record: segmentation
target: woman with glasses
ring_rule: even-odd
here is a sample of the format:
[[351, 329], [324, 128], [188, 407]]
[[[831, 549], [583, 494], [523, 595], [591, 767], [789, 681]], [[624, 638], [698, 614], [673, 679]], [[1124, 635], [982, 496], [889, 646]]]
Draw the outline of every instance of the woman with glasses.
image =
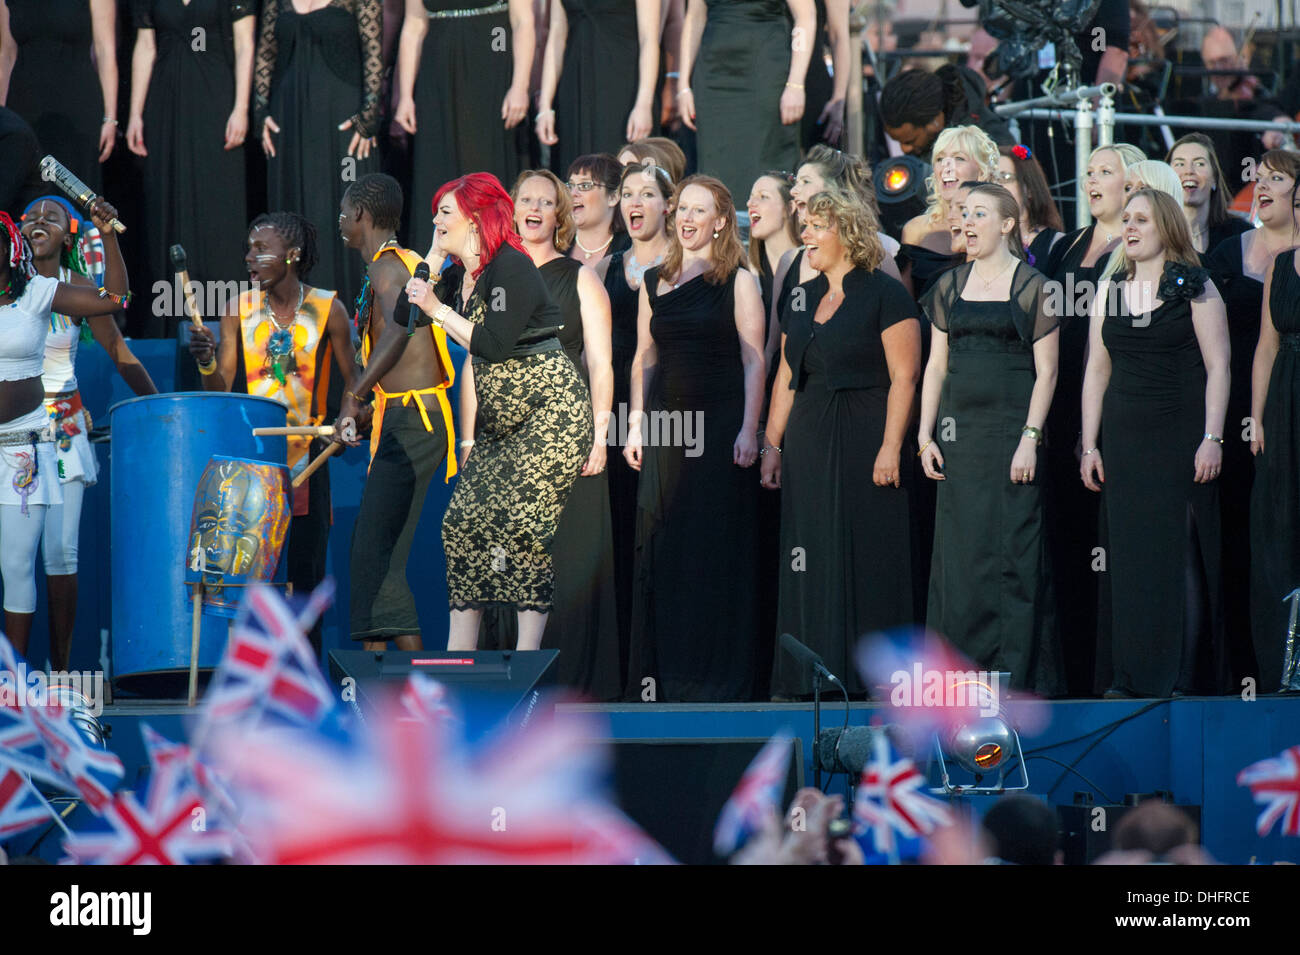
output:
[[510, 183], [527, 164], [529, 132], [525, 120], [529, 106], [529, 85], [537, 52], [534, 7], [530, 0], [406, 0], [397, 54], [395, 122], [412, 138], [412, 162], [410, 247], [425, 249], [432, 239], [431, 201], [436, 189], [468, 170], [482, 170]]
[[670, 242], [668, 228], [675, 186], [664, 166], [651, 162], [626, 164], [621, 173], [619, 214], [632, 245], [602, 260], [595, 268], [603, 281], [611, 309], [615, 425], [607, 457], [614, 546], [614, 560], [621, 659], [627, 659], [630, 638], [633, 594], [633, 574], [638, 476], [623, 456], [630, 401], [631, 366], [637, 349], [639, 294], [648, 271], [662, 264]]
[[762, 306], [756, 279], [741, 267], [743, 251], [730, 194], [718, 179], [693, 175], [677, 188], [674, 212], [675, 234], [662, 265], [647, 271], [639, 296], [638, 346], [632, 369], [630, 422], [625, 457], [640, 473], [636, 574], [628, 695], [633, 700], [712, 702], [750, 700], [755, 688], [758, 475], [751, 469], [758, 457], [757, 432], [764, 382]]
[[[590, 397], [595, 425], [589, 454], [561, 512], [552, 548], [555, 571], [554, 604], [542, 636], [542, 649], [559, 649], [557, 681], [592, 700], [606, 702], [619, 698], [623, 688], [616, 624], [610, 503], [606, 475], [607, 449], [606, 434], [613, 393], [613, 373], [610, 360], [610, 302], [597, 273], [564, 254], [574, 232], [569, 196], [564, 184], [550, 170], [528, 170], [521, 174], [512, 191], [515, 229], [560, 311], [559, 341], [582, 377]], [[490, 632], [479, 644], [486, 649], [515, 647], [516, 614], [484, 612], [483, 629]], [[460, 419], [464, 430], [472, 430], [478, 407], [472, 387], [463, 390]]]
[[624, 169], [612, 154], [599, 153], [578, 157], [569, 167], [567, 180], [576, 231], [573, 244], [567, 254], [582, 264], [594, 266], [607, 256], [627, 249], [630, 243], [618, 213], [619, 201], [619, 183]]
[[1021, 236], [1026, 245], [1026, 259], [1031, 266], [1045, 268], [1050, 249], [1065, 231], [1061, 215], [1051, 196], [1050, 188], [1040, 164], [1027, 147], [1020, 145], [999, 147], [998, 170], [994, 181], [1008, 190], [1016, 200], [1021, 210]]

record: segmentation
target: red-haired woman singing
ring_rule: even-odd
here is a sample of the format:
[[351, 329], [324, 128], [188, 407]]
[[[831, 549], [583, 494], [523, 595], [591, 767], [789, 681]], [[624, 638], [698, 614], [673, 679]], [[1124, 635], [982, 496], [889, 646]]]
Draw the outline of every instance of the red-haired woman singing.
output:
[[509, 195], [494, 176], [476, 172], [443, 185], [434, 198], [434, 256], [451, 255], [453, 262], [434, 285], [413, 278], [407, 286], [407, 297], [468, 351], [462, 386], [475, 389], [478, 427], [442, 524], [451, 615], [449, 650], [475, 649], [481, 612], [489, 604], [513, 604], [518, 614], [519, 649], [538, 649], [552, 603], [554, 584], [552, 545], [562, 508], [590, 453], [594, 423], [587, 389], [556, 335], [562, 320], [542, 277], [525, 252], [513, 227], [514, 209]]

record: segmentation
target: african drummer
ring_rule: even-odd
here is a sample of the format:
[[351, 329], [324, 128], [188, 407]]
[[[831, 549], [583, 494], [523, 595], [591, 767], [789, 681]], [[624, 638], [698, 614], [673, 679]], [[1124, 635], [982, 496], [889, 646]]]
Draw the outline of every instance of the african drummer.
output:
[[[279, 212], [260, 216], [250, 224], [245, 262], [255, 290], [241, 294], [222, 316], [219, 346], [207, 328], [192, 330], [190, 350], [197, 362], [206, 391], [236, 391], [271, 398], [286, 406], [289, 426], [321, 425], [325, 419], [331, 364], [337, 365], [345, 390], [351, 390], [356, 369], [348, 314], [334, 291], [310, 287], [305, 280], [318, 258], [316, 232], [311, 223], [296, 213]], [[324, 578], [331, 514], [328, 468], [319, 468], [294, 493], [287, 557], [287, 575], [296, 592], [308, 592]], [[288, 466], [295, 477], [325, 444], [307, 437], [288, 437]], [[321, 650], [319, 623], [310, 636], [317, 652]]]

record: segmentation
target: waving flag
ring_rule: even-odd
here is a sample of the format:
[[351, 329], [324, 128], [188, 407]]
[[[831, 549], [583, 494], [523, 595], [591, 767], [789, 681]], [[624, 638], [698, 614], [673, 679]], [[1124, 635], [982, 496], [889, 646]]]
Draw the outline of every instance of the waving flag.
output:
[[949, 824], [951, 818], [947, 806], [921, 791], [925, 780], [910, 759], [896, 754], [886, 733], [882, 730], [875, 734], [872, 759], [864, 769], [855, 797], [853, 813], [860, 834], [868, 834], [876, 852], [896, 859], [900, 854], [899, 837], [909, 840], [931, 833], [937, 826]]
[[275, 590], [263, 584], [250, 586], [234, 626], [221, 663], [204, 698], [200, 729], [194, 733], [201, 740], [213, 724], [253, 720], [267, 712], [295, 725], [317, 726], [334, 707], [334, 694], [324, 678], [305, 634], [332, 598], [333, 584], [328, 580], [312, 594], [303, 613], [297, 617]]
[[[283, 864], [558, 864], [608, 862], [625, 857], [630, 849], [648, 854], [648, 837], [634, 838], [624, 820], [591, 809], [592, 803], [603, 806], [590, 773], [593, 732], [588, 722], [571, 718], [534, 723], [477, 760], [468, 760], [429, 722], [398, 718], [397, 702], [389, 701], [361, 729], [351, 750], [298, 730], [221, 731], [213, 740], [219, 768], [228, 771], [234, 790], [248, 808], [242, 827], [254, 852], [263, 862]], [[524, 760], [513, 758], [524, 753], [546, 754], [546, 759]]]
[[1292, 746], [1275, 758], [1262, 760], [1243, 769], [1237, 776], [1237, 785], [1250, 787], [1255, 802], [1265, 807], [1257, 819], [1256, 828], [1259, 835], [1266, 835], [1275, 823], [1281, 820], [1280, 833], [1287, 836], [1300, 836], [1300, 746]]
[[102, 811], [112, 797], [113, 790], [121, 781], [124, 774], [123, 764], [117, 756], [105, 750], [89, 745], [73, 724], [70, 711], [63, 706], [48, 706], [27, 708], [44, 748], [47, 762], [82, 798], [96, 812]]
[[761, 828], [774, 811], [780, 817], [782, 810], [781, 801], [788, 770], [794, 736], [783, 731], [768, 742], [751, 763], [723, 808], [715, 827], [714, 849], [719, 856], [729, 856], [752, 834]]
[[199, 793], [193, 784], [184, 779], [184, 766], [174, 763], [152, 773], [146, 800], [143, 807], [133, 792], [118, 792], [100, 811], [110, 826], [110, 831], [75, 834], [64, 842], [64, 848], [75, 861], [82, 864], [124, 865], [152, 864], [169, 865], [191, 864], [229, 857], [233, 848], [230, 834], [217, 826], [209, 824]]
[[224, 781], [204, 762], [198, 759], [189, 746], [169, 740], [142, 721], [141, 732], [152, 773], [157, 774], [178, 766], [181, 772], [172, 777], [177, 784], [192, 780], [197, 787], [207, 806], [227, 820], [234, 820], [237, 809]]
[[13, 769], [0, 769], [0, 842], [18, 833], [51, 819], [50, 807], [39, 795], [25, 775]]
[[413, 672], [409, 676], [400, 696], [400, 700], [403, 710], [408, 717], [419, 719], [432, 723], [455, 719], [454, 714], [449, 702], [445, 685], [423, 673]]

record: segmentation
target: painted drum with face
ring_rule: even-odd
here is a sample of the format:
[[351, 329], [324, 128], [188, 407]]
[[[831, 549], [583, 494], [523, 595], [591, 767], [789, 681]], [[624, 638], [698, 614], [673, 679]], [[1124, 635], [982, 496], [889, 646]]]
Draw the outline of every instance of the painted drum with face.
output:
[[288, 469], [280, 464], [213, 455], [201, 478], [195, 495], [186, 561], [186, 583], [204, 582], [204, 611], [223, 616], [234, 616], [245, 590], [244, 584], [271, 581], [279, 562], [291, 518]]

